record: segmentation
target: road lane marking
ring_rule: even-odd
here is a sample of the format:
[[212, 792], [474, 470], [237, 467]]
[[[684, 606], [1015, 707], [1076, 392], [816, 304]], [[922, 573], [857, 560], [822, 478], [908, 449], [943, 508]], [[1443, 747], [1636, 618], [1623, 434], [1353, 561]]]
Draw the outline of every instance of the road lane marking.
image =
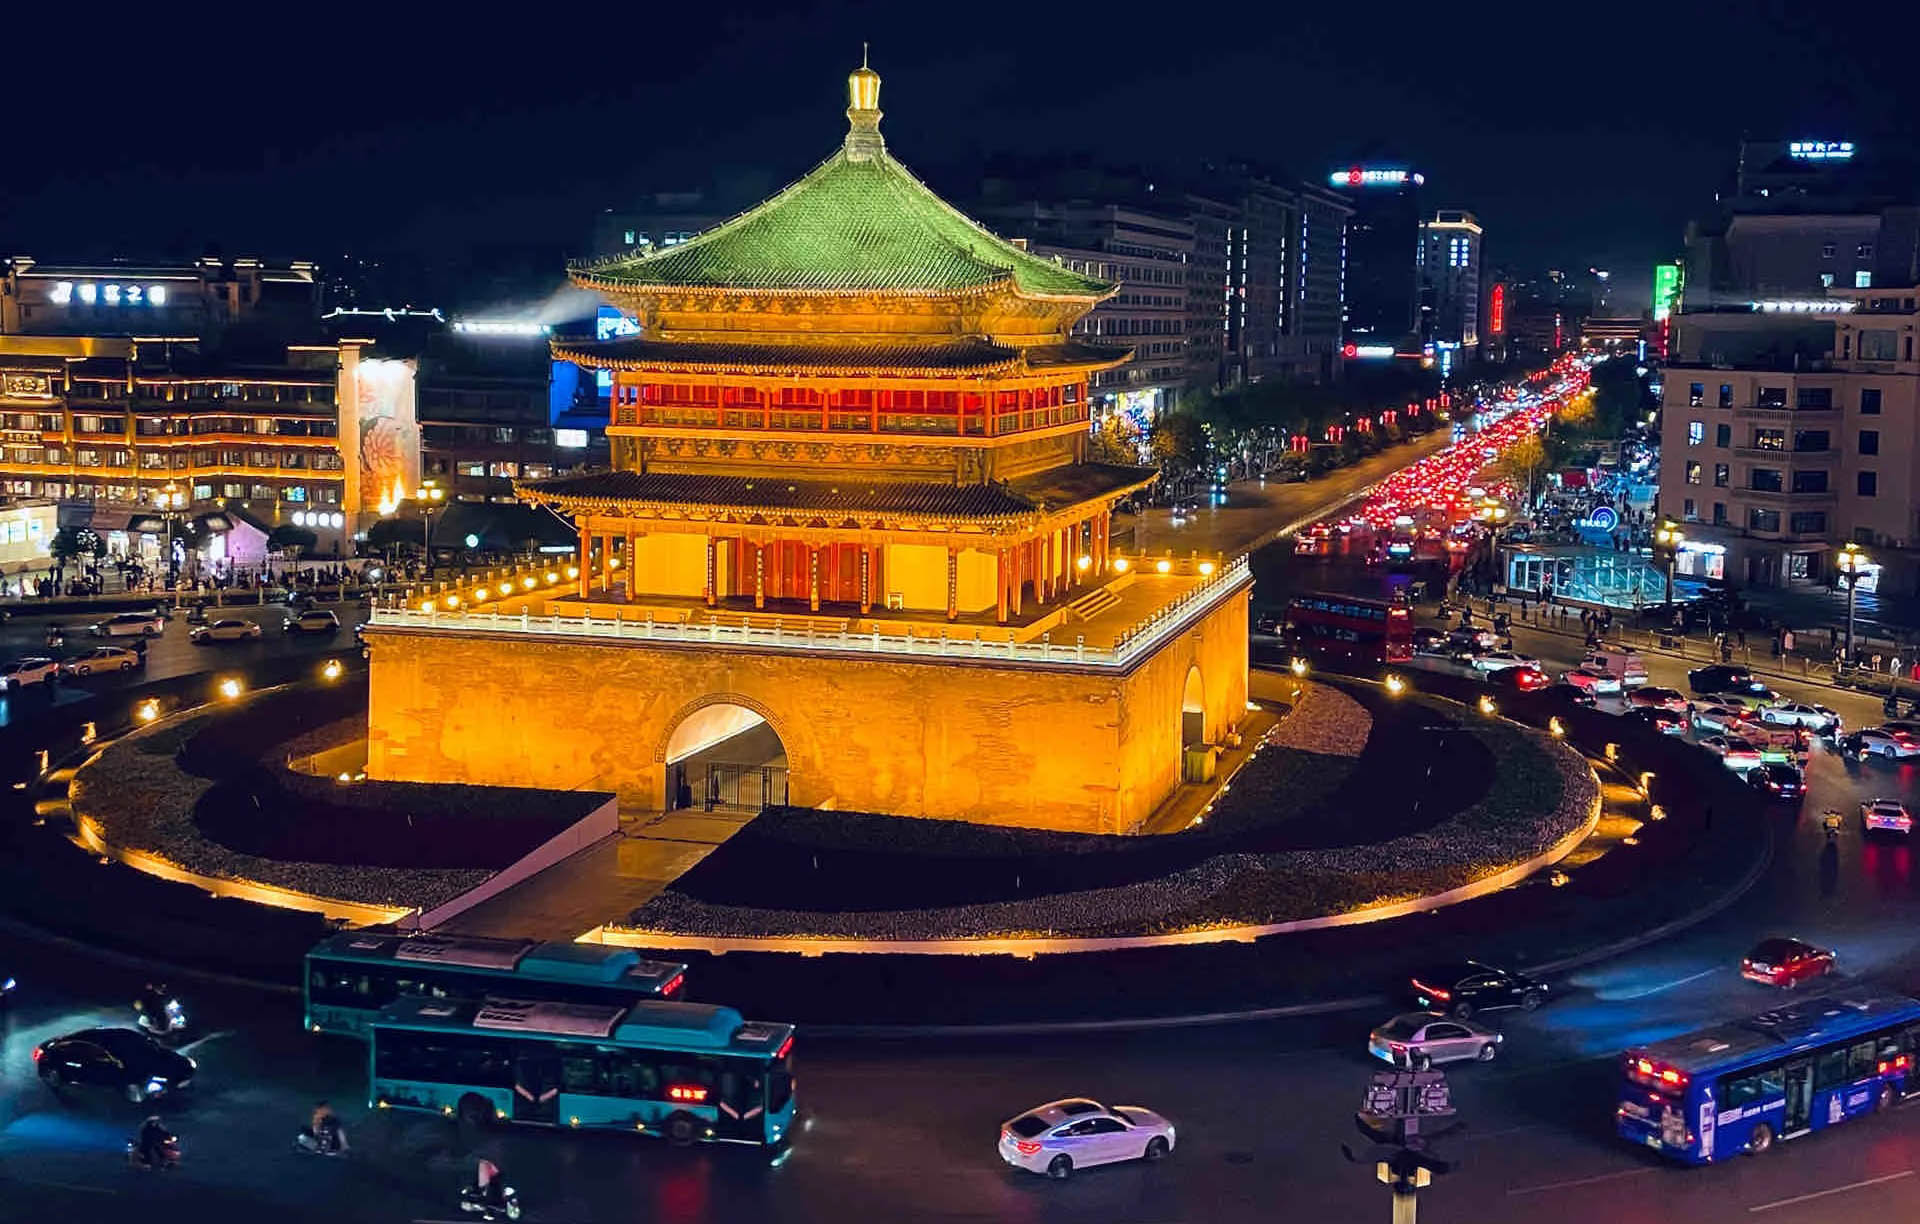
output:
[[1814, 1200], [1849, 1191], [1885, 1183], [1913, 1176], [1915, 1171], [1908, 1169], [1894, 1173], [1754, 1206], [1748, 1208], [1749, 1213], [1757, 1213]]
[[1717, 966], [1677, 980], [1636, 992], [1623, 994], [1596, 991], [1597, 996], [1607, 1002], [1636, 1000], [1651, 996], [1703, 978], [1721, 971], [1721, 967]]
[[1527, 1187], [1511, 1188], [1506, 1192], [1510, 1196], [1518, 1196], [1560, 1189], [1576, 1187], [1648, 1174], [1657, 1171], [1652, 1168], [1635, 1168], [1605, 1174]]
[[99, 1186], [75, 1184], [34, 1178], [15, 1177], [0, 1179], [26, 1185], [32, 1185], [72, 1191], [114, 1195], [118, 1193], [117, 1189]]

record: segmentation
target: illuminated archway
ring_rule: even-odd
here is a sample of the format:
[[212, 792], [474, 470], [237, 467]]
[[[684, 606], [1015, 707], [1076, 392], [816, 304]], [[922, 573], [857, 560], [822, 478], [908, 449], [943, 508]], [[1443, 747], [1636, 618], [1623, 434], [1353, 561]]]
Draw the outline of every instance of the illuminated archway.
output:
[[1197, 746], [1205, 743], [1205, 710], [1203, 681], [1198, 665], [1189, 667], [1185, 682], [1181, 710], [1181, 743], [1183, 749]]
[[761, 709], [719, 696], [683, 711], [662, 741], [658, 755], [665, 767], [664, 810], [749, 812], [788, 803], [788, 756], [777, 728]]

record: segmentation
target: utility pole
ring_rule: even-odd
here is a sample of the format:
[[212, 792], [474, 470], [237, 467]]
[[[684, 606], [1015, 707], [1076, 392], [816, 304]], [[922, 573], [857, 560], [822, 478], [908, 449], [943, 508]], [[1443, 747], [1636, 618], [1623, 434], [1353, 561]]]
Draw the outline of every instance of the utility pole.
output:
[[1377, 1180], [1391, 1189], [1391, 1224], [1416, 1224], [1418, 1192], [1432, 1184], [1433, 1177], [1451, 1171], [1455, 1162], [1441, 1159], [1429, 1149], [1429, 1140], [1457, 1127], [1444, 1073], [1431, 1070], [1375, 1072], [1363, 1104], [1355, 1119], [1357, 1127], [1373, 1146], [1360, 1156], [1343, 1144], [1342, 1153], [1352, 1164], [1372, 1160]]

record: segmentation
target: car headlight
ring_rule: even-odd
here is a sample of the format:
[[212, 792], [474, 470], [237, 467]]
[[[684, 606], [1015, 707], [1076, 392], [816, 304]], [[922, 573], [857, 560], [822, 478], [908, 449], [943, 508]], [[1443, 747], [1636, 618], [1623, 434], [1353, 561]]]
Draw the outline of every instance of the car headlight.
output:
[[0, 981], [0, 993], [10, 992], [16, 988], [16, 979], [12, 977], [8, 977], [4, 981]]

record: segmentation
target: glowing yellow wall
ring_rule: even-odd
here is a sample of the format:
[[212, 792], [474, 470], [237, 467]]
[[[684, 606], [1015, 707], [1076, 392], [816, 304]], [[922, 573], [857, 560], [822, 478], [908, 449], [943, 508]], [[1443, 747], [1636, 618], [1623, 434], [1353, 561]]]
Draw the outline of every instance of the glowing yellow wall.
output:
[[[889, 544], [884, 547], [883, 569], [886, 593], [899, 592], [905, 596], [905, 607], [910, 610], [945, 612], [947, 607], [947, 572], [948, 550], [944, 545]], [[996, 606], [997, 564], [992, 554], [962, 550], [957, 559], [957, 608], [964, 612], [981, 611]]]
[[633, 576], [635, 594], [698, 597], [703, 595], [705, 587], [705, 536], [672, 533], [661, 533], [636, 537], [633, 541], [634, 553], [627, 566]]

